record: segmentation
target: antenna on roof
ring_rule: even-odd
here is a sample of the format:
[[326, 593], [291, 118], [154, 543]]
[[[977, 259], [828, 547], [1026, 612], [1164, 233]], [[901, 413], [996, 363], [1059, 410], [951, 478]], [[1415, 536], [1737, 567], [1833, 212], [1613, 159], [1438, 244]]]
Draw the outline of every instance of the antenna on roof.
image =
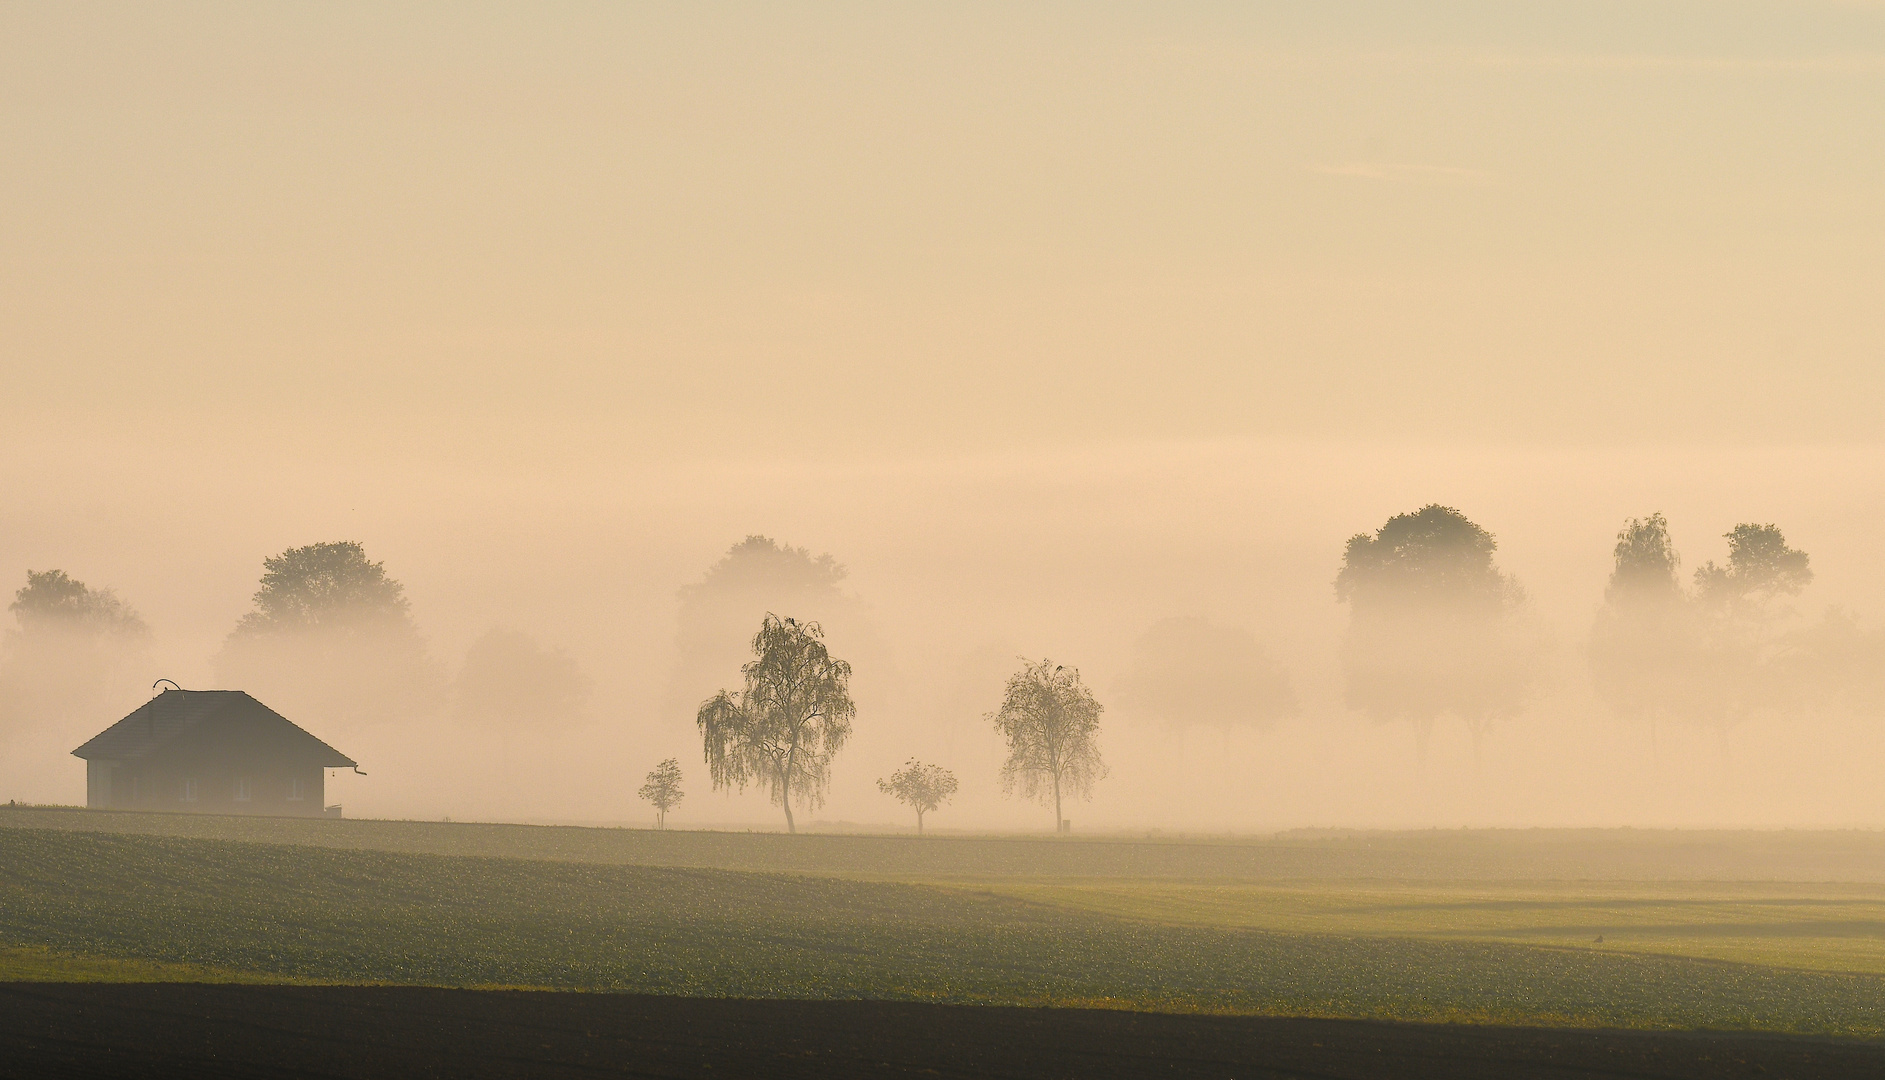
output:
[[168, 683], [171, 689], [182, 690], [184, 689], [171, 679], [160, 678], [151, 685], [153, 689], [157, 688], [160, 684]]

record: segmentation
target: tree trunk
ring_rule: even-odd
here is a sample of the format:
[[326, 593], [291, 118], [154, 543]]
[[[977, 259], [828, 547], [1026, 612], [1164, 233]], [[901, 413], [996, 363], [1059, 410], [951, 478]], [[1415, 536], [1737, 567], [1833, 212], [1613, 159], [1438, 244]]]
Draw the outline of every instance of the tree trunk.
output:
[[917, 811], [918, 825], [918, 830], [919, 836], [923, 834], [923, 811]]
[[1064, 820], [1062, 814], [1061, 791], [1060, 777], [1057, 771], [1054, 776], [1054, 798], [1056, 825], [1056, 834], [1062, 833], [1064, 827]]
[[796, 834], [795, 824], [790, 803], [791, 795], [791, 778], [795, 770], [796, 744], [788, 754], [783, 771], [781, 788], [782, 794], [782, 802], [787, 822], [789, 834]]

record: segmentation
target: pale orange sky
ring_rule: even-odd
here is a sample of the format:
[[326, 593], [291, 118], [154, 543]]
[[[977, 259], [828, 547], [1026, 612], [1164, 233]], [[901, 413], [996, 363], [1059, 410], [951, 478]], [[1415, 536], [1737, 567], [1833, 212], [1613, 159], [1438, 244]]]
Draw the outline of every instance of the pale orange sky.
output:
[[1614, 4], [974, 5], [8, 5], [0, 18], [0, 307], [11, 422], [125, 428], [162, 439], [182, 416], [230, 429], [438, 444], [604, 436], [621, 454], [893, 453], [1077, 442], [1229, 436], [1571, 442], [1877, 442], [1885, 351], [1885, 10], [1870, 4], [1651, 3]]
[[[1876, 540], [1885, 523], [1885, 6], [1864, 4], [1641, 3], [1608, 4], [472, 5], [7, 5], [0, 8], [0, 586], [52, 565], [120, 591], [154, 626], [158, 674], [198, 685], [269, 553], [316, 540], [358, 539], [410, 588], [416, 619], [448, 666], [490, 625], [515, 625], [575, 651], [598, 683], [597, 729], [525, 761], [479, 758], [498, 780], [470, 803], [399, 738], [345, 749], [375, 766], [345, 797], [366, 812], [627, 819], [641, 808], [556, 771], [574, 758], [611, 775], [690, 748], [692, 718], [658, 712], [678, 589], [749, 531], [835, 554], [890, 639], [906, 711], [869, 717], [835, 771], [834, 816], [890, 819], [871, 782], [911, 752], [985, 752], [927, 709], [959, 658], [985, 646], [1069, 656], [1103, 688], [1151, 620], [1192, 613], [1251, 628], [1293, 669], [1306, 715], [1251, 743], [1262, 798], [1207, 784], [1172, 793], [1149, 750], [1081, 820], [1236, 825], [1447, 822], [1885, 822], [1885, 789], [1859, 764], [1885, 751], [1885, 731], [1814, 745], [1750, 729], [1737, 773], [1702, 755], [1648, 784], [1579, 687], [1579, 652], [1623, 518], [1666, 511], [1689, 565], [1722, 556], [1720, 534], [1739, 520], [1778, 521], [1820, 574], [1803, 607], [1850, 604], [1876, 626], [1885, 606]], [[1328, 590], [1345, 536], [1437, 499], [1487, 525], [1560, 642], [1558, 694], [1492, 744], [1493, 778], [1476, 780], [1444, 739], [1427, 781], [1406, 769], [1406, 738], [1344, 713], [1332, 663], [1343, 614]], [[36, 800], [84, 786], [14, 746], [0, 776]], [[1030, 820], [978, 775], [964, 786], [965, 821]], [[770, 820], [764, 803], [700, 794], [692, 820]]]

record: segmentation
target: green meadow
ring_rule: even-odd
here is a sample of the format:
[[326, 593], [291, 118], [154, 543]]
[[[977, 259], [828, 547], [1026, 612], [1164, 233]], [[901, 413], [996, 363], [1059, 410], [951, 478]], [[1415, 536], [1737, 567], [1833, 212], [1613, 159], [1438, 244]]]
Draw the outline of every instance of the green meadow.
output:
[[866, 998], [1463, 1021], [1681, 1028], [1743, 1028], [1885, 1036], [1885, 885], [1875, 880], [1879, 841], [1873, 833], [1697, 834], [1546, 832], [1305, 835], [1250, 839], [809, 836], [400, 822], [245, 819], [15, 808], [0, 810], [0, 976], [16, 979], [248, 980], [531, 987], [759, 997]]

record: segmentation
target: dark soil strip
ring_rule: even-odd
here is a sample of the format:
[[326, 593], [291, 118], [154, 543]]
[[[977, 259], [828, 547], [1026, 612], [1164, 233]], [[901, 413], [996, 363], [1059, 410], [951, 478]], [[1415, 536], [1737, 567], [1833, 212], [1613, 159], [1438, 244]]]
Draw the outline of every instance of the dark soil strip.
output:
[[747, 1077], [1280, 1078], [1491, 1078], [1518, 1080], [1600, 1077], [1677, 1078], [1760, 1077], [1764, 1080], [1885, 1076], [1885, 1043], [1752, 1034], [1586, 1031], [937, 1005], [865, 1001], [775, 1001], [393, 987], [310, 987], [165, 984], [13, 984], [0, 984], [0, 1076], [52, 1080], [69, 1077], [307, 1077], [384, 1078]]

